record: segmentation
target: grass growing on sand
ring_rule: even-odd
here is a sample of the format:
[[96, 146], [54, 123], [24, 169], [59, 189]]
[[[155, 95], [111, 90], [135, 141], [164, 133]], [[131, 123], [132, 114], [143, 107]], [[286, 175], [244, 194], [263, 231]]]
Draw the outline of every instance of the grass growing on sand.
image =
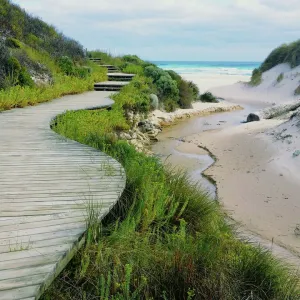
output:
[[[125, 141], [119, 140], [112, 134], [115, 130], [127, 130], [131, 126], [124, 117], [127, 106], [136, 111], [144, 111], [144, 96], [147, 85], [133, 83], [114, 97], [116, 102], [111, 110], [85, 111], [69, 112], [57, 118], [53, 128], [56, 132], [107, 153], [119, 161], [125, 169], [127, 178], [126, 188], [118, 204], [100, 224], [92, 222], [88, 230], [85, 245], [76, 255], [45, 295], [44, 299], [159, 299], [274, 299], [299, 299], [300, 295], [298, 278], [268, 252], [236, 239], [233, 228], [226, 224], [224, 215], [220, 206], [195, 186], [190, 184], [185, 174], [164, 168], [157, 158], [139, 153]], [[135, 101], [130, 97], [135, 90]]]
[[93, 90], [95, 81], [104, 81], [106, 78], [106, 71], [102, 68], [98, 68], [88, 77], [83, 79], [81, 78], [71, 76], [59, 75], [56, 76], [55, 83], [52, 85], [37, 87], [39, 86], [33, 87], [24, 86], [26, 87], [17, 86], [6, 89], [0, 90], [0, 111], [7, 110], [14, 108], [19, 108], [49, 101], [53, 99], [58, 98], [65, 95], [69, 95], [81, 93], [89, 90]]

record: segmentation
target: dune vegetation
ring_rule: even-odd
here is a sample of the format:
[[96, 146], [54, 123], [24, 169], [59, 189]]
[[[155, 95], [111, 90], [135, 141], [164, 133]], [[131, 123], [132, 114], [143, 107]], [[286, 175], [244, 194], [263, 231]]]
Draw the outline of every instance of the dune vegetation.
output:
[[272, 256], [269, 252], [236, 238], [235, 229], [227, 224], [221, 207], [198, 187], [190, 184], [186, 174], [162, 166], [158, 159], [138, 152], [125, 141], [117, 139], [115, 133], [120, 130], [129, 129], [131, 125], [125, 117], [127, 108], [136, 112], [148, 112], [150, 105], [149, 98], [145, 97], [149, 91], [149, 79], [139, 76], [118, 94], [113, 96], [115, 103], [110, 110], [81, 111], [71, 112], [58, 116], [53, 125], [53, 130], [64, 136], [108, 153], [122, 164], [126, 172], [127, 179], [126, 188], [119, 202], [106, 218], [99, 225], [96, 211], [90, 211], [90, 215], [94, 216], [94, 222], [90, 220], [85, 244], [44, 295], [43, 299], [181, 299], [299, 299], [300, 293], [298, 275]]
[[52, 124], [52, 129], [61, 135], [105, 152], [119, 161], [126, 171], [126, 188], [119, 202], [99, 224], [97, 212], [91, 207], [85, 245], [78, 252], [44, 295], [42, 299], [99, 299], [103, 300], [114, 299], [214, 299], [218, 300], [249, 299], [295, 300], [300, 298], [299, 279], [294, 271], [273, 257], [269, 252], [236, 238], [235, 228], [227, 224], [223, 209], [197, 186], [190, 184], [186, 174], [164, 167], [157, 158], [140, 153], [125, 141], [118, 139], [116, 133], [130, 129], [132, 125], [126, 117], [128, 111], [146, 114], [153, 110], [152, 95], [158, 95], [160, 108], [171, 111], [177, 108], [190, 108], [192, 102], [199, 100], [199, 91], [196, 85], [186, 81], [173, 71], [166, 71], [133, 55], [115, 57], [98, 51], [86, 52], [79, 43], [66, 37], [55, 29], [37, 18], [29, 15], [19, 7], [6, 0], [0, 0], [0, 111], [40, 103], [65, 95], [79, 93], [93, 89], [93, 82], [107, 80], [106, 69], [88, 60], [93, 57], [101, 58], [104, 64], [113, 64], [122, 71], [137, 74], [133, 81], [112, 97], [115, 102], [111, 108], [88, 111], [67, 112], [57, 117]]
[[86, 58], [86, 54], [82, 45], [58, 32], [54, 27], [47, 24], [41, 20], [26, 13], [23, 9], [7, 0], [0, 0], [0, 111], [18, 107], [23, 107], [29, 105], [33, 105], [66, 95], [80, 93], [93, 89], [94, 82], [106, 80], [106, 69], [102, 68], [91, 63]]
[[284, 44], [276, 48], [271, 52], [258, 69], [253, 70], [252, 78], [250, 84], [254, 86], [261, 84], [261, 79], [262, 73], [267, 71], [280, 64], [284, 63], [288, 63], [292, 68], [296, 67], [300, 65], [300, 40], [295, 41], [289, 44]]

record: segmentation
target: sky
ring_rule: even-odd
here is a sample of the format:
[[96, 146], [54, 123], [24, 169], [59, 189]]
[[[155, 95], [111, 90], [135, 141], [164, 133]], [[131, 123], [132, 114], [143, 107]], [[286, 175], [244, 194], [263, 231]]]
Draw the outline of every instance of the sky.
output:
[[144, 59], [153, 60], [210, 61], [261, 61], [276, 47], [284, 43], [291, 42], [300, 38], [300, 0], [149, 0], [35, 0], [12, 0], [29, 12], [54, 26], [68, 36], [77, 40], [90, 50], [99, 49], [107, 51], [117, 55], [124, 54], [137, 54]]

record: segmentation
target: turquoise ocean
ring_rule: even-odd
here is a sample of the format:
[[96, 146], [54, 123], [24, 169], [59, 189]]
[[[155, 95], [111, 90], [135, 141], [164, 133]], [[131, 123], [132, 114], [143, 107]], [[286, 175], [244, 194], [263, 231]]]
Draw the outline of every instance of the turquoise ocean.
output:
[[163, 69], [168, 70], [173, 70], [182, 75], [187, 74], [197, 74], [201, 73], [203, 75], [207, 74], [208, 75], [212, 75], [216, 74], [221, 75], [234, 75], [251, 76], [253, 69], [257, 68], [262, 62], [247, 62], [213, 61], [155, 61], [154, 63]]

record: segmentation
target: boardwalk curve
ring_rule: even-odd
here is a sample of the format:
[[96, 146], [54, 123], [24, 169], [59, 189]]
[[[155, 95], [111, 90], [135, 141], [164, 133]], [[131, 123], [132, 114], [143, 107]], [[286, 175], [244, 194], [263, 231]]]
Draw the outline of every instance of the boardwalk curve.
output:
[[118, 162], [105, 154], [89, 147], [61, 137], [50, 129], [50, 122], [55, 116], [68, 110], [88, 109], [107, 106], [113, 103], [108, 97], [111, 92], [91, 92], [80, 95], [69, 96], [36, 106], [13, 110], [0, 113], [0, 300], [18, 299], [29, 300], [38, 299], [45, 289], [70, 260], [78, 247], [82, 245], [84, 241], [82, 237], [86, 229], [87, 209], [90, 203], [99, 208], [102, 218], [118, 200], [125, 187], [125, 177], [124, 170]]

